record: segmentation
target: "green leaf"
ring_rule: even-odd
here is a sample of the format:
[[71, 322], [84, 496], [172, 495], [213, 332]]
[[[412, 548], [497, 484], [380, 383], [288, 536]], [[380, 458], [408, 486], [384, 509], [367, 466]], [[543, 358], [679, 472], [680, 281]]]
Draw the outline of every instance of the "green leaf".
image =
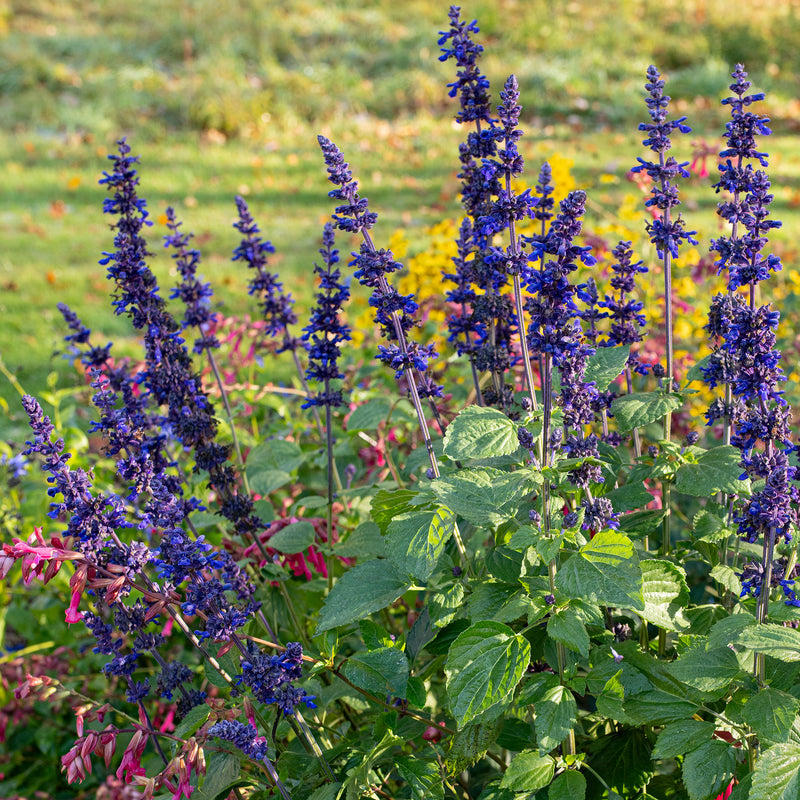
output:
[[514, 757], [507, 769], [500, 783], [501, 788], [506, 788], [516, 792], [532, 792], [547, 786], [553, 778], [555, 767], [554, 759], [549, 756], [542, 756], [534, 750], [528, 750], [520, 753]]
[[551, 615], [547, 623], [547, 632], [549, 637], [562, 643], [566, 647], [588, 658], [590, 641], [585, 625], [579, 618], [574, 608], [568, 607]]
[[239, 758], [232, 754], [220, 752], [213, 752], [209, 755], [206, 765], [206, 773], [202, 785], [191, 794], [199, 800], [214, 800], [227, 797], [232, 787], [239, 782], [241, 775], [241, 766]]
[[618, 429], [622, 434], [664, 418], [667, 412], [674, 411], [683, 406], [683, 399], [679, 394], [673, 393], [668, 394], [661, 391], [656, 391], [645, 393], [635, 393], [619, 396], [612, 403], [611, 410], [616, 420]]
[[732, 643], [737, 641], [743, 630], [748, 627], [757, 625], [755, 617], [747, 613], [741, 613], [725, 617], [714, 624], [709, 632], [708, 647], [718, 647], [727, 646]]
[[614, 379], [620, 375], [625, 368], [630, 352], [630, 345], [620, 345], [613, 347], [599, 347], [586, 361], [585, 382], [595, 382], [598, 391], [605, 391]]
[[405, 650], [410, 661], [413, 662], [419, 653], [427, 644], [433, 640], [437, 632], [433, 629], [428, 608], [423, 609], [406, 635]]
[[307, 800], [337, 800], [337, 799], [341, 785], [338, 781], [334, 783], [325, 784], [317, 789], [309, 796]]
[[418, 496], [417, 492], [405, 489], [399, 489], [394, 491], [380, 490], [374, 495], [371, 502], [371, 515], [373, 520], [379, 526], [381, 533], [385, 533], [389, 524], [395, 517], [414, 510], [413, 500]]
[[650, 536], [656, 531], [661, 529], [661, 525], [665, 515], [664, 510], [643, 510], [625, 514], [620, 517], [620, 530], [632, 537], [637, 537]]
[[[603, 777], [613, 789], [622, 794], [626, 800], [638, 794], [638, 790], [649, 782], [654, 772], [651, 756], [651, 747], [648, 740], [648, 732], [634, 729], [624, 729], [618, 732], [606, 735], [595, 741], [595, 750], [589, 762]], [[616, 796], [609, 792], [609, 800]]]
[[712, 569], [710, 574], [712, 578], [737, 597], [740, 596], [742, 589], [741, 580], [732, 568], [723, 564], [718, 564]]
[[517, 752], [519, 752], [529, 747], [535, 739], [533, 727], [529, 722], [510, 716], [506, 716], [503, 720], [502, 729], [497, 739], [497, 743], [499, 747]]
[[605, 497], [612, 503], [614, 510], [620, 513], [640, 509], [649, 503], [653, 500], [653, 495], [647, 490], [642, 482], [631, 482], [610, 491]]
[[478, 526], [496, 526], [514, 517], [518, 510], [520, 501], [528, 495], [542, 478], [532, 470], [519, 470], [515, 472], [507, 472], [492, 468], [465, 468], [454, 474], [436, 479], [430, 486], [441, 502], [458, 515]]
[[698, 705], [689, 701], [680, 699], [674, 695], [660, 689], [654, 689], [631, 696], [624, 701], [624, 712], [639, 724], [661, 725], [684, 720], [694, 715], [697, 711]]
[[375, 559], [355, 566], [347, 571], [336, 583], [328, 596], [320, 613], [317, 629], [317, 633], [354, 622], [390, 604], [408, 590], [411, 584], [401, 579], [388, 561]]
[[644, 610], [644, 600], [642, 594], [642, 573], [633, 544], [625, 535], [613, 530], [604, 530], [597, 534], [562, 566], [556, 577], [556, 586], [569, 597], [583, 599], [600, 605], [615, 606], [640, 611]]
[[502, 412], [494, 408], [474, 406], [468, 406], [448, 425], [444, 438], [444, 454], [453, 460], [464, 461], [472, 459], [482, 459], [515, 453], [520, 447], [514, 423]]
[[502, 724], [502, 719], [493, 719], [467, 725], [450, 738], [445, 762], [450, 775], [457, 774], [468, 768], [478, 761], [486, 752], [488, 748], [498, 737]]
[[734, 776], [736, 764], [735, 749], [728, 743], [714, 739], [707, 742], [686, 755], [684, 759], [682, 776], [684, 784], [691, 800], [708, 800], [715, 797], [727, 788]]
[[464, 597], [464, 587], [462, 583], [457, 583], [438, 592], [432, 596], [429, 602], [429, 611], [432, 622], [433, 628], [441, 628], [451, 623], [462, 606], [462, 602]]
[[427, 761], [420, 758], [408, 756], [398, 756], [395, 763], [399, 774], [411, 790], [412, 796], [415, 800], [443, 800], [444, 794], [444, 788], [438, 764], [432, 761]]
[[394, 518], [387, 527], [385, 540], [386, 552], [399, 574], [408, 575], [424, 583], [428, 580], [436, 567], [439, 559], [455, 529], [455, 517], [448, 507], [441, 506], [434, 509], [404, 513]]
[[306, 521], [300, 521], [288, 525], [271, 536], [268, 541], [268, 546], [281, 553], [288, 554], [295, 554], [304, 551], [314, 543], [316, 536], [315, 530], [312, 524]]
[[715, 723], [691, 719], [687, 719], [666, 725], [658, 736], [655, 747], [652, 754], [652, 758], [657, 759], [673, 758], [691, 751], [711, 740], [716, 728]]
[[800, 631], [777, 624], [767, 623], [745, 628], [740, 634], [736, 642], [744, 647], [786, 662], [800, 661]]
[[470, 627], [458, 636], [450, 648], [445, 667], [446, 689], [452, 712], [460, 728], [492, 708], [505, 703], [510, 697], [530, 662], [530, 646], [526, 639], [499, 622], [483, 621]]
[[671, 665], [671, 671], [674, 676], [685, 684], [705, 693], [712, 693], [721, 696], [733, 680], [739, 676], [741, 669], [735, 653], [728, 647], [706, 649], [705, 642], [701, 641], [698, 645], [691, 648]]
[[800, 704], [800, 700], [789, 694], [770, 687], [765, 687], [746, 702], [742, 714], [742, 719], [753, 729], [760, 740], [772, 743], [783, 743], [787, 741]]
[[475, 620], [492, 619], [498, 622], [510, 622], [526, 614], [531, 605], [531, 599], [525, 595], [519, 585], [493, 581], [484, 581], [476, 584], [468, 600], [467, 613], [470, 618]]
[[174, 730], [173, 735], [180, 738], [187, 739], [197, 730], [201, 727], [204, 722], [208, 719], [210, 712], [210, 707], [202, 703], [202, 705], [191, 708], [184, 716]]
[[370, 430], [376, 430], [380, 423], [384, 421], [389, 413], [391, 406], [391, 402], [385, 398], [373, 398], [355, 409], [347, 420], [347, 431]]
[[305, 457], [299, 447], [295, 443], [280, 439], [270, 439], [260, 444], [251, 450], [247, 457], [246, 470], [248, 481], [252, 491], [259, 494], [266, 495], [292, 480], [291, 473], [303, 463]]
[[349, 535], [345, 541], [335, 543], [334, 548], [337, 555], [344, 557], [356, 557], [362, 559], [367, 559], [371, 557], [383, 557], [385, 553], [385, 544], [379, 528], [374, 522], [367, 521], [362, 523], [353, 531]]
[[689, 602], [689, 592], [683, 568], [666, 561], [653, 559], [640, 562], [643, 579], [644, 610], [638, 612], [645, 620], [667, 630], [684, 630], [689, 624], [683, 613], [683, 609]]
[[718, 492], [741, 493], [750, 491], [749, 480], [739, 480], [744, 468], [740, 464], [741, 451], [731, 445], [720, 445], [702, 453], [695, 464], [687, 463], [680, 466], [676, 472], [675, 485], [676, 491], [693, 496], [708, 497]]
[[577, 704], [572, 693], [568, 688], [559, 685], [549, 690], [545, 695], [543, 699], [536, 703], [535, 710], [536, 715], [535, 723], [539, 753], [543, 755], [561, 744], [574, 726], [577, 718]]
[[800, 745], [794, 741], [789, 741], [772, 747], [763, 751], [756, 763], [749, 800], [800, 800]]
[[548, 789], [548, 800], [585, 800], [587, 787], [586, 780], [582, 773], [569, 769], [557, 776]]

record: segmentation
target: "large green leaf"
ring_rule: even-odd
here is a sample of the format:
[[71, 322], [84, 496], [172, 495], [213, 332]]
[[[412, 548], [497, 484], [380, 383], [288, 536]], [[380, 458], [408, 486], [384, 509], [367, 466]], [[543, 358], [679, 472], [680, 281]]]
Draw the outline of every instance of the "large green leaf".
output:
[[644, 619], [667, 630], [683, 630], [689, 625], [683, 613], [683, 608], [688, 604], [689, 592], [683, 569], [667, 560], [650, 559], [640, 562], [643, 579], [644, 610], [639, 612]]
[[559, 685], [549, 690], [541, 700], [536, 703], [535, 708], [536, 717], [535, 723], [539, 753], [543, 755], [561, 744], [568, 734], [574, 727], [577, 717], [577, 704], [571, 691], [566, 687]]
[[588, 658], [590, 641], [585, 625], [574, 608], [568, 607], [551, 615], [547, 623], [547, 634], [553, 639], [563, 644], [568, 648]]
[[554, 775], [555, 763], [551, 756], [543, 756], [532, 750], [527, 750], [516, 755], [508, 767], [501, 781], [500, 786], [516, 792], [533, 792], [546, 786], [550, 783]]
[[205, 777], [202, 784], [192, 795], [200, 800], [217, 800], [217, 798], [225, 798], [230, 792], [231, 788], [239, 782], [242, 776], [240, 759], [235, 755], [224, 752], [212, 752], [208, 758]]
[[407, 591], [411, 584], [399, 577], [389, 561], [375, 559], [355, 566], [347, 571], [336, 583], [328, 596], [320, 613], [317, 629], [317, 633], [354, 622], [387, 606]]
[[379, 695], [390, 694], [405, 700], [409, 671], [408, 661], [404, 652], [394, 647], [383, 647], [375, 650], [358, 653], [347, 660], [343, 668], [345, 676], [354, 683], [369, 691]]
[[612, 504], [614, 510], [620, 513], [641, 509], [653, 500], [653, 495], [649, 492], [641, 481], [631, 482], [612, 490], [605, 496]]
[[624, 701], [624, 712], [639, 724], [661, 725], [684, 720], [690, 717], [698, 711], [698, 704], [680, 698], [660, 689], [653, 689], [632, 696]]
[[444, 454], [453, 460], [465, 461], [472, 459], [481, 459], [512, 454], [520, 448], [514, 423], [502, 412], [494, 408], [474, 406], [468, 406], [448, 425], [444, 438]]
[[780, 625], [771, 623], [766, 623], [745, 628], [738, 637], [737, 643], [742, 646], [785, 662], [800, 661], [800, 631]]
[[252, 491], [265, 496], [291, 480], [291, 474], [303, 461], [305, 457], [297, 444], [281, 439], [270, 439], [253, 448], [247, 456], [246, 471], [248, 481]]
[[548, 789], [548, 800], [585, 800], [587, 785], [586, 780], [582, 773], [569, 769], [557, 776]]
[[674, 676], [684, 683], [704, 693], [714, 693], [721, 696], [730, 684], [734, 680], [740, 675], [741, 669], [735, 653], [729, 647], [722, 647], [706, 649], [705, 642], [701, 641], [698, 645], [691, 648], [671, 665], [671, 671]]
[[478, 761], [486, 752], [489, 746], [497, 739], [503, 723], [503, 719], [492, 719], [469, 724], [459, 730], [448, 741], [448, 747], [445, 761], [449, 774], [457, 774], [468, 768]]
[[644, 599], [642, 595], [642, 573], [633, 544], [627, 536], [612, 530], [604, 530], [597, 534], [562, 566], [556, 577], [556, 586], [569, 597], [584, 599], [597, 604], [627, 608], [638, 611], [644, 610]]
[[451, 710], [460, 728], [492, 708], [508, 701], [517, 684], [526, 670], [530, 660], [530, 646], [526, 639], [505, 625], [490, 621], [482, 621], [470, 627], [460, 634], [450, 647], [445, 667], [446, 689]]
[[288, 525], [274, 534], [268, 539], [268, 546], [280, 553], [293, 554], [304, 551], [314, 543], [316, 535], [313, 525], [307, 521], [299, 521]]
[[622, 373], [627, 363], [630, 352], [630, 345], [619, 345], [614, 347], [600, 347], [587, 359], [585, 373], [585, 382], [595, 382], [598, 391], [605, 391], [614, 379]]
[[658, 736], [652, 755], [654, 759], [673, 758], [691, 751], [711, 740], [716, 728], [715, 723], [691, 719], [687, 719], [666, 725]]
[[662, 391], [655, 391], [646, 393], [635, 393], [619, 396], [612, 403], [611, 410], [616, 420], [619, 431], [625, 433], [661, 419], [670, 411], [675, 411], [683, 405], [683, 398], [678, 394], [673, 393], [669, 394]]
[[399, 574], [408, 575], [417, 580], [426, 582], [434, 570], [443, 551], [455, 528], [455, 516], [447, 507], [441, 506], [437, 508], [405, 513], [394, 518], [387, 527], [385, 540], [386, 552]]
[[739, 480], [744, 468], [741, 465], [741, 451], [730, 445], [720, 445], [701, 454], [695, 464], [687, 463], [680, 466], [676, 472], [675, 485], [676, 491], [698, 497], [708, 497], [719, 492], [735, 493], [739, 494], [750, 490], [749, 480]]
[[373, 430], [377, 429], [378, 425], [385, 420], [391, 407], [391, 401], [385, 398], [373, 398], [355, 409], [350, 415], [347, 421], [347, 428], [349, 431], [366, 430]]
[[392, 491], [380, 490], [373, 497], [371, 503], [371, 515], [373, 520], [379, 527], [384, 534], [390, 522], [397, 516], [412, 511], [414, 507], [413, 501], [419, 493], [406, 489], [398, 489]]
[[460, 470], [455, 474], [439, 478], [432, 482], [431, 487], [441, 502], [460, 516], [476, 525], [483, 526], [496, 526], [514, 517], [518, 510], [520, 502], [530, 493], [541, 480], [539, 474], [529, 469], [507, 472], [492, 468], [472, 468]]
[[684, 757], [682, 778], [691, 800], [708, 800], [715, 797], [726, 789], [733, 779], [736, 765], [736, 751], [729, 743], [714, 739], [707, 742], [689, 753]]
[[747, 701], [742, 712], [742, 718], [751, 727], [762, 742], [782, 743], [787, 741], [799, 707], [800, 701], [792, 695], [770, 687], [765, 687]]
[[412, 756], [399, 756], [396, 760], [396, 765], [399, 773], [410, 789], [414, 800], [442, 800], [444, 796], [444, 788], [441, 777], [439, 765], [435, 762]]
[[749, 800], [800, 800], [800, 744], [792, 740], [785, 743], [779, 744], [763, 751], [758, 759], [753, 775], [752, 785], [749, 796]]

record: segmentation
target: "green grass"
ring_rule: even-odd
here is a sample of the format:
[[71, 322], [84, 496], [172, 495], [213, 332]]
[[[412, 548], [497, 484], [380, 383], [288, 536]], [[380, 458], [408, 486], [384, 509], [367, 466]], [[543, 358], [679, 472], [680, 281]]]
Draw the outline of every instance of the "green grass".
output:
[[[6, 132], [0, 135], [0, 314], [0, 355], [28, 391], [40, 392], [50, 372], [69, 373], [68, 363], [58, 355], [64, 328], [54, 305], [61, 300], [72, 306], [101, 339], [131, 341], [128, 322], [111, 314], [101, 252], [112, 247], [112, 234], [101, 212], [104, 190], [96, 183], [118, 136], [126, 135], [141, 159], [141, 189], [155, 220], [172, 204], [204, 253], [203, 269], [225, 309], [243, 314], [252, 308], [246, 294], [247, 272], [228, 261], [236, 242], [233, 196], [245, 193], [264, 234], [278, 249], [272, 263], [294, 294], [306, 302], [322, 223], [332, 208], [315, 134], [322, 132], [340, 144], [380, 219], [375, 238], [383, 244], [396, 227], [410, 228], [412, 242], [424, 240], [423, 226], [458, 213], [455, 153], [464, 133], [450, 122], [457, 106], [445, 93], [454, 65], [438, 63], [437, 32], [446, 27], [446, 6], [428, 0], [355, 2], [151, 0], [131, 4], [115, 0], [17, 0], [12, 11], [0, 1], [0, 108]], [[689, 116], [696, 134], [718, 139], [726, 117], [717, 99], [725, 94], [731, 63], [744, 59], [758, 88], [767, 90], [777, 136], [771, 142], [777, 214], [785, 223], [777, 239], [786, 254], [793, 255], [800, 181], [794, 76], [800, 71], [800, 55], [792, 45], [800, 35], [800, 22], [792, 11], [751, 3], [747, 25], [734, 22], [725, 2], [565, 2], [486, 0], [464, 5], [464, 16], [479, 19], [486, 51], [483, 67], [496, 89], [511, 70], [520, 78], [531, 177], [543, 156], [555, 152], [574, 158], [576, 179], [594, 189], [595, 208], [614, 206], [627, 184], [596, 187], [599, 172], [623, 176], [642, 151], [635, 126], [643, 117], [642, 86], [645, 67], [654, 62], [668, 73], [676, 108]], [[153, 268], [164, 286], [172, 286], [171, 261], [159, 245], [166, 228], [157, 222], [150, 232]], [[697, 184], [691, 192], [704, 235], [713, 235], [714, 192]], [[1, 376], [0, 397], [16, 409], [16, 392]], [[9, 438], [20, 430], [0, 415], [0, 437]], [[680, 158], [690, 160], [692, 135], [681, 143]]]

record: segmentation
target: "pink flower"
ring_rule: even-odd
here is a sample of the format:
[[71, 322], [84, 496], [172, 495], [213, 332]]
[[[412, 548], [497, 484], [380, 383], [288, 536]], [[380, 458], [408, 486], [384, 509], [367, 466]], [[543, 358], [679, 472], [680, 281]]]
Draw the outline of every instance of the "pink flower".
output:
[[77, 623], [82, 621], [82, 612], [78, 611], [78, 607], [81, 599], [81, 591], [73, 590], [71, 597], [71, 602], [65, 613], [66, 621], [69, 624]]
[[732, 793], [735, 783], [734, 779], [729, 785], [726, 790], [718, 795], [714, 800], [728, 800]]

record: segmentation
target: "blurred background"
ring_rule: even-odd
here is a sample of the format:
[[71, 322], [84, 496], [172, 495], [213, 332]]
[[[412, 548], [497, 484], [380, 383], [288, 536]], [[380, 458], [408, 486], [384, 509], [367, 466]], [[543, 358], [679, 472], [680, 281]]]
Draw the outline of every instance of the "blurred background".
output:
[[[278, 251], [270, 262], [303, 305], [312, 294], [311, 268], [331, 203], [316, 134], [331, 136], [343, 150], [379, 218], [375, 239], [384, 246], [401, 227], [411, 255], [430, 246], [430, 226], [458, 215], [457, 146], [467, 133], [452, 122], [458, 103], [446, 94], [456, 66], [439, 62], [438, 32], [447, 28], [447, 4], [423, 0], [354, 2], [279, 0], [0, 0], [0, 353], [6, 368], [29, 393], [62, 386], [71, 367], [59, 352], [65, 327], [55, 304], [64, 300], [95, 330], [97, 343], [130, 337], [129, 321], [112, 315], [101, 252], [113, 248], [113, 234], [102, 214], [104, 191], [97, 183], [117, 140], [124, 135], [141, 159], [141, 188], [155, 224], [150, 230], [152, 267], [165, 287], [173, 285], [170, 259], [161, 246], [167, 205], [173, 205], [204, 255], [201, 271], [215, 284], [215, 300], [226, 313], [252, 313], [242, 267], [229, 263], [236, 243], [234, 195], [245, 195], [264, 235]], [[642, 193], [625, 177], [643, 151], [637, 124], [647, 118], [643, 90], [645, 70], [653, 62], [665, 73], [675, 112], [686, 115], [694, 131], [676, 143], [676, 158], [695, 163], [695, 176], [684, 190], [685, 210], [700, 232], [699, 258], [707, 254], [709, 236], [719, 235], [712, 182], [728, 109], [720, 106], [735, 62], [744, 61], [757, 90], [765, 90], [775, 136], [767, 142], [775, 195], [774, 215], [785, 223], [773, 241], [788, 265], [782, 278], [785, 312], [793, 310], [792, 262], [800, 201], [800, 100], [800, 0], [752, 0], [736, 9], [726, 0], [476, 0], [463, 4], [462, 17], [478, 20], [485, 52], [481, 67], [497, 93], [508, 73], [515, 72], [521, 86], [528, 181], [533, 185], [542, 159], [553, 159], [567, 185], [587, 188], [593, 201], [586, 226], [613, 226]], [[18, 432], [18, 395], [7, 376], [0, 375], [0, 433]]]

